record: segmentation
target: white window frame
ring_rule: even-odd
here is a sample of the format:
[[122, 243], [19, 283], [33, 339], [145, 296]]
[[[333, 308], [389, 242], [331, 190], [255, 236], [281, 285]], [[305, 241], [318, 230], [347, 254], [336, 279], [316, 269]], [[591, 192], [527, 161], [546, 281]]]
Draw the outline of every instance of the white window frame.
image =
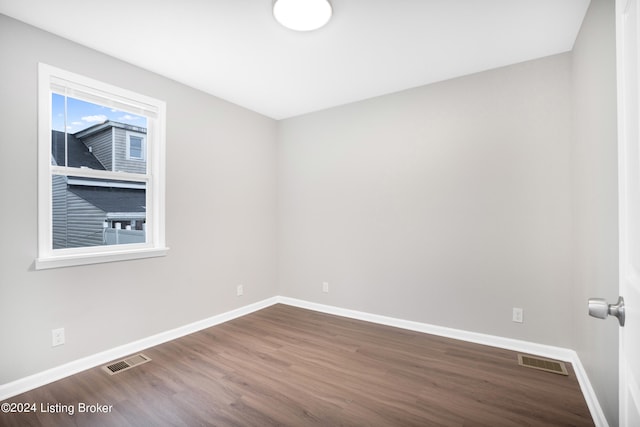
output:
[[[38, 256], [35, 262], [35, 269], [43, 269], [163, 256], [169, 251], [165, 244], [165, 137], [166, 103], [162, 101], [45, 64], [39, 63], [38, 111]], [[113, 180], [130, 180], [144, 183], [146, 188], [146, 242], [142, 243], [74, 248], [53, 249], [52, 175], [62, 175], [83, 178], [99, 178]], [[51, 165], [51, 150], [52, 110], [51, 95], [53, 91], [69, 96], [146, 117], [147, 121], [147, 133], [145, 140], [147, 172], [143, 174], [97, 170]]]
[[[130, 131], [126, 131], [126, 159], [136, 161], [146, 161], [146, 135], [142, 133], [134, 132]], [[141, 138], [141, 150], [142, 156], [140, 157], [131, 156], [131, 136], [137, 137]]]

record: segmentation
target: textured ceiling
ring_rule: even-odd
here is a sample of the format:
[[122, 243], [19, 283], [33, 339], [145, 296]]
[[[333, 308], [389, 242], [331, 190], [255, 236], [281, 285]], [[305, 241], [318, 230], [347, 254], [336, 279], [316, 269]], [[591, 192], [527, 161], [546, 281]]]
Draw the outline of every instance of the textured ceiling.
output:
[[275, 22], [271, 12], [272, 0], [113, 0], [106, 2], [87, 0], [0, 0], [0, 13], [9, 16], [276, 119], [281, 119], [481, 71], [571, 50], [590, 0], [331, 0], [335, 15], [328, 25], [314, 32], [301, 33], [285, 29]]

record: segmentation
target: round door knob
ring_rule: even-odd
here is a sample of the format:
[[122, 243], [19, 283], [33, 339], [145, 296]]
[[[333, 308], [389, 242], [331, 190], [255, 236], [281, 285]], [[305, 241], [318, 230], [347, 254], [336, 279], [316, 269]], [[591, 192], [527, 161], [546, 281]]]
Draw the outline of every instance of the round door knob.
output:
[[590, 316], [602, 319], [606, 319], [609, 315], [617, 317], [620, 326], [624, 326], [625, 322], [625, 314], [624, 299], [620, 296], [616, 304], [608, 304], [605, 299], [599, 298], [590, 298], [588, 302], [589, 312]]

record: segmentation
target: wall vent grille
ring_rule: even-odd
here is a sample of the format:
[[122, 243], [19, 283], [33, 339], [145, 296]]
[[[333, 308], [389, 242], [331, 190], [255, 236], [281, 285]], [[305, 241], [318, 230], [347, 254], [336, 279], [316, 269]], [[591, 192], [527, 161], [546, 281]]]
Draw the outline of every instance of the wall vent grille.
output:
[[147, 362], [151, 360], [151, 359], [143, 354], [138, 354], [122, 360], [121, 360], [105, 366], [103, 366], [103, 370], [104, 370], [111, 375], [122, 372], [129, 369]]
[[535, 356], [529, 356], [518, 354], [518, 362], [520, 366], [522, 366], [531, 368], [567, 376], [568, 374], [565, 363], [559, 361], [548, 359], [543, 358]]

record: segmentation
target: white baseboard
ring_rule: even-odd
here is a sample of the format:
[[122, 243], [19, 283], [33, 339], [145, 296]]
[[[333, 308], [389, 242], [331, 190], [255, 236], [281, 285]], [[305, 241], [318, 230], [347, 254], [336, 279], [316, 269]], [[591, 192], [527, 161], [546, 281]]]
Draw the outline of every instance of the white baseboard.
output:
[[354, 319], [440, 336], [485, 345], [516, 351], [572, 363], [578, 381], [596, 427], [609, 427], [608, 423], [582, 364], [576, 352], [570, 349], [534, 343], [525, 341], [461, 330], [400, 319], [326, 305], [285, 297], [278, 297], [278, 302], [284, 304]]
[[251, 313], [277, 303], [279, 297], [273, 297], [258, 302], [167, 331], [80, 359], [14, 381], [0, 386], [0, 401], [83, 371], [149, 348], [181, 337], [228, 321]]
[[394, 327], [476, 343], [515, 351], [524, 352], [554, 359], [571, 362], [573, 358], [574, 351], [569, 349], [533, 343], [525, 341], [484, 334], [406, 320], [326, 305], [285, 297], [279, 297], [278, 302], [289, 305], [321, 312]]
[[251, 313], [278, 303], [359, 320], [425, 333], [546, 357], [572, 363], [583, 394], [592, 416], [596, 427], [609, 427], [601, 407], [578, 355], [574, 350], [456, 329], [384, 316], [305, 301], [288, 297], [276, 296], [205, 319], [80, 359], [0, 386], [0, 401], [80, 372], [181, 337], [228, 321]]

